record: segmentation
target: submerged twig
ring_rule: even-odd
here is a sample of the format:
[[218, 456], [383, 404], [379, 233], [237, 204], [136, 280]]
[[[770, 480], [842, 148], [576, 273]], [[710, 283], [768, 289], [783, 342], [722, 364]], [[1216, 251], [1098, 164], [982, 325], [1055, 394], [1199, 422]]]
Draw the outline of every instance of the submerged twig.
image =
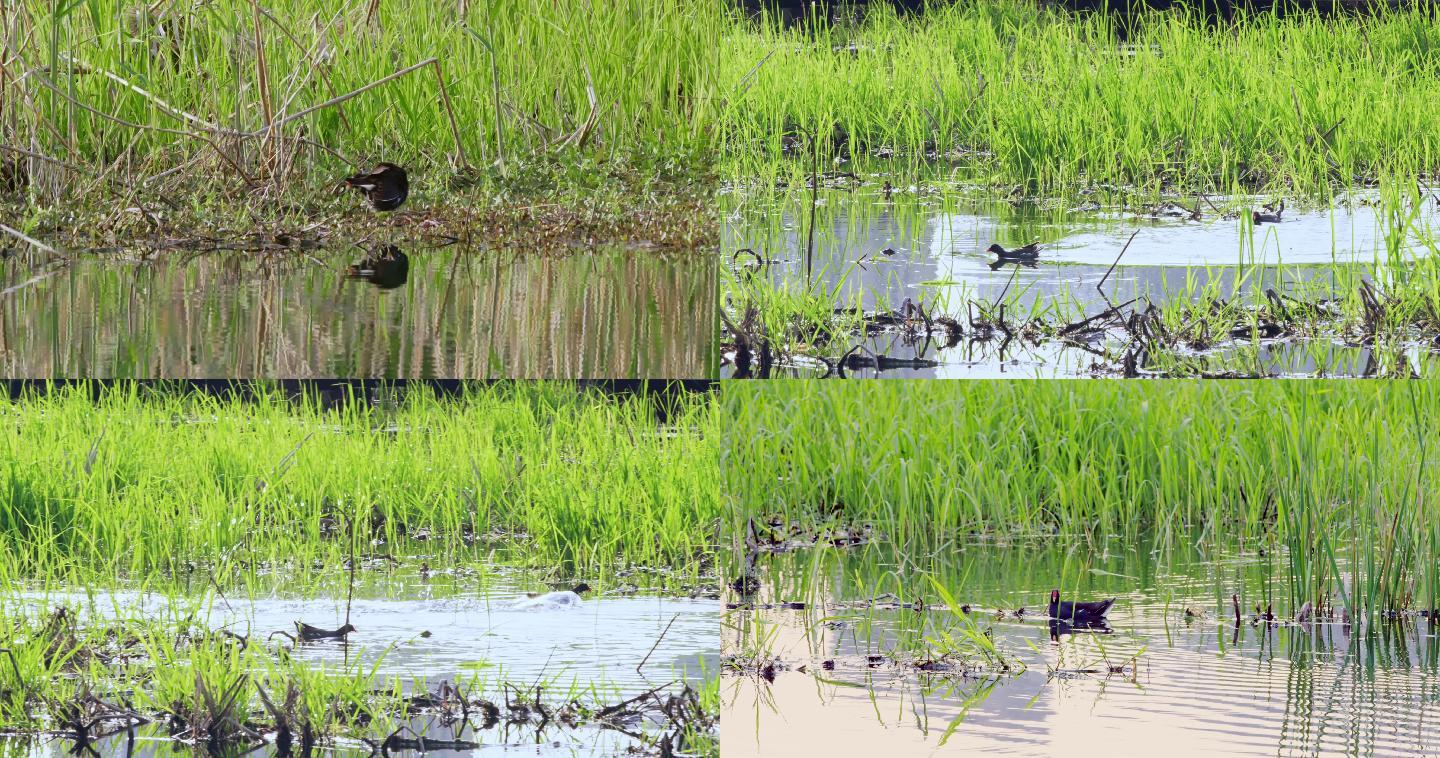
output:
[[652, 654], [663, 640], [674, 622], [679, 618], [680, 614], [676, 613], [672, 618], [645, 656], [636, 667], [636, 672], [639, 673]]

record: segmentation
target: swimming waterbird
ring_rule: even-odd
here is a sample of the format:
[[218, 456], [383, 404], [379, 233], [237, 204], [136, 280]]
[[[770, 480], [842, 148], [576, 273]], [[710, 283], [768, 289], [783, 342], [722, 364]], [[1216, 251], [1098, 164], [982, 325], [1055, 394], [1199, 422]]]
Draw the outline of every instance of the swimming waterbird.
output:
[[997, 243], [988, 247], [986, 252], [995, 254], [1000, 260], [1011, 261], [1033, 261], [1039, 258], [1039, 250], [1038, 243], [1032, 243], [1023, 247], [1012, 250], [1007, 250]]
[[582, 582], [570, 590], [555, 591], [543, 594], [533, 594], [513, 606], [514, 609], [533, 610], [559, 609], [577, 606], [582, 603], [581, 595], [592, 590], [588, 584]]
[[1050, 618], [1079, 623], [1090, 623], [1103, 620], [1106, 614], [1115, 601], [1113, 598], [1101, 601], [1061, 601], [1059, 589], [1052, 589], [1048, 612]]
[[355, 627], [348, 623], [335, 630], [326, 630], [302, 622], [295, 621], [300, 641], [315, 641], [327, 639], [337, 639], [344, 640], [348, 634], [356, 631]]
[[[1280, 223], [1284, 208], [1284, 203], [1283, 199], [1273, 213], [1257, 211], [1252, 211], [1252, 220], [1255, 225], [1259, 225], [1263, 223]], [[1266, 211], [1270, 211], [1270, 206], [1265, 206]]]
[[367, 199], [376, 211], [391, 211], [400, 207], [408, 196], [408, 175], [404, 169], [392, 163], [381, 162], [371, 171], [346, 178], [343, 184], [359, 190]]

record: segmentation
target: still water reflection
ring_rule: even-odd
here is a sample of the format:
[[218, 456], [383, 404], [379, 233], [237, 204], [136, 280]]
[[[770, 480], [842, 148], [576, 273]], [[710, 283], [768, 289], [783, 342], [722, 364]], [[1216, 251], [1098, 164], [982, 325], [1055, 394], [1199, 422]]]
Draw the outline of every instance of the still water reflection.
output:
[[19, 257], [0, 263], [0, 370], [9, 378], [327, 378], [710, 378], [716, 374], [716, 284], [714, 256], [700, 251], [666, 256], [652, 251], [604, 250], [562, 257], [481, 252], [457, 247], [403, 250], [387, 246], [373, 250], [323, 251], [277, 258], [254, 253], [220, 252], [188, 257], [170, 253], [152, 260], [98, 255], [48, 267]]
[[[804, 601], [805, 609], [731, 610], [727, 616], [724, 651], [731, 654], [761, 639], [790, 667], [769, 683], [756, 676], [730, 676], [722, 686], [727, 756], [788, 753], [921, 755], [972, 751], [1017, 755], [1428, 755], [1440, 749], [1440, 635], [1425, 619], [1352, 626], [1335, 621], [1310, 625], [1233, 623], [1228, 595], [1239, 592], [1244, 605], [1273, 602], [1282, 616], [1283, 566], [1254, 552], [1153, 551], [1149, 544], [1078, 550], [1049, 546], [965, 546], [938, 557], [816, 554], [772, 558], [766, 578], [764, 601]], [[929, 674], [889, 663], [888, 655], [952, 622], [948, 611], [880, 610], [856, 602], [887, 590], [905, 598], [936, 595], [913, 578], [918, 563], [927, 565], [1006, 650], [1027, 666], [1019, 676]], [[1075, 633], [1053, 639], [1043, 618], [1048, 590], [1059, 584], [1079, 598], [1118, 597], [1107, 634]], [[1123, 664], [1122, 672], [1107, 673], [1109, 664]], [[1030, 618], [1014, 618], [1022, 605]], [[878, 665], [868, 656], [887, 655]]]

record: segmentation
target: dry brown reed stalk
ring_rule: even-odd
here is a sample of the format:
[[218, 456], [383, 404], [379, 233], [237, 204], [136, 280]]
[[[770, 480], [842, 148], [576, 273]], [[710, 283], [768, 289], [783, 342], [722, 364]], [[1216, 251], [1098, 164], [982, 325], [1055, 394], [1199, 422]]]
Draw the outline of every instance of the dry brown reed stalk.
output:
[[68, 256], [55, 248], [31, 237], [22, 232], [4, 224], [0, 224], [0, 230], [40, 250], [63, 260], [69, 260]]
[[[205, 142], [252, 187], [258, 186], [258, 182], [247, 172], [211, 138], [201, 133], [142, 124], [128, 121], [103, 112], [77, 100], [44, 77], [35, 72], [31, 72], [39, 83], [72, 105], [111, 122], [134, 129], [155, 131], [198, 139]], [[222, 134], [244, 137], [253, 135], [225, 130]]]
[[[54, 164], [75, 172], [86, 173], [86, 169], [75, 164], [40, 153], [33, 151], [4, 144], [0, 144], [0, 149], [9, 152]], [[0, 97], [0, 107], [4, 106], [4, 100]]]
[[315, 112], [338, 105], [370, 90], [430, 65], [439, 59], [430, 57], [351, 91], [277, 120], [265, 128], [254, 132], [242, 133], [238, 136], [247, 137], [257, 137], [264, 136], [268, 131], [282, 127], [287, 124]]
[[[292, 92], [278, 110], [282, 117], [287, 113], [292, 102], [304, 89], [311, 75], [317, 73], [329, 94], [334, 98], [338, 93], [329, 74], [325, 59], [321, 53], [327, 46], [326, 37], [339, 21], [344, 12], [343, 8], [335, 13], [325, 25], [316, 29], [316, 40], [314, 45], [307, 48], [272, 14], [262, 8], [261, 11], [271, 23], [301, 51], [309, 65], [305, 67], [305, 78], [294, 87]], [[340, 123], [348, 132], [351, 128], [343, 107], [337, 106], [336, 110]]]
[[431, 58], [443, 104], [448, 116], [449, 122], [456, 148], [458, 158], [462, 166], [468, 166], [468, 161], [464, 149], [456, 118], [454, 113], [442, 70], [438, 59]]
[[262, 143], [262, 152], [265, 156], [267, 166], [273, 175], [276, 160], [275, 143], [271, 138], [275, 131], [273, 127], [275, 118], [270, 92], [270, 84], [263, 29], [262, 17], [257, 0], [251, 0], [256, 52], [256, 69], [258, 93], [266, 135]]
[[582, 60], [582, 66], [587, 82], [587, 95], [590, 105], [590, 111], [585, 121], [573, 132], [559, 143], [558, 148], [573, 147], [579, 149], [583, 148], [598, 124], [600, 107], [589, 65]]

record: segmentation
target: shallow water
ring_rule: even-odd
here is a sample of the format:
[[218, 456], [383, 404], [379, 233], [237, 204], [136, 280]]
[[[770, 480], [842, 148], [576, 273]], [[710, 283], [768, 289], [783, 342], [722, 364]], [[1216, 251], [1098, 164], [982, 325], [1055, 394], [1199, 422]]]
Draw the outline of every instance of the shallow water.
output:
[[[425, 579], [412, 571], [359, 583], [349, 614], [356, 631], [347, 642], [321, 641], [295, 645], [294, 658], [334, 670], [360, 665], [376, 671], [382, 681], [398, 678], [409, 688], [435, 689], [445, 680], [467, 684], [477, 675], [482, 686], [466, 693], [504, 702], [502, 684], [545, 685], [545, 692], [560, 698], [571, 684], [594, 691], [603, 702], [618, 702], [672, 681], [698, 682], [718, 672], [717, 630], [722, 608], [717, 600], [671, 597], [645, 592], [591, 596], [575, 608], [516, 609], [528, 592], [546, 589], [529, 576], [493, 566], [479, 575], [437, 572]], [[346, 598], [327, 589], [326, 596], [315, 597], [283, 588], [249, 598], [233, 589], [207, 607], [194, 600], [131, 590], [12, 593], [6, 603], [43, 611], [63, 604], [74, 610], [82, 626], [98, 618], [162, 619], [182, 616], [198, 607], [197, 624], [213, 630], [224, 628], [262, 641], [273, 632], [294, 633], [297, 620], [330, 630], [344, 624]], [[457, 736], [428, 716], [411, 722], [424, 733], [443, 738], [455, 737], [484, 743], [480, 753], [525, 750], [530, 754], [579, 755], [614, 754], [635, 743], [630, 737], [592, 725], [568, 730], [557, 725], [537, 735], [534, 727], [473, 731]], [[101, 752], [125, 753], [124, 735], [103, 742]], [[30, 754], [58, 754], [54, 745], [27, 745], [21, 751]], [[174, 743], [152, 734], [151, 749]], [[345, 749], [339, 751], [371, 752], [359, 743]], [[289, 643], [277, 636], [272, 644]]]
[[[350, 620], [357, 629], [346, 644], [326, 641], [297, 645], [295, 656], [321, 665], [360, 661], [368, 667], [379, 661], [379, 674], [405, 678], [422, 676], [433, 684], [476, 674], [520, 683], [542, 677], [615, 687], [622, 693], [637, 694], [674, 675], [695, 679], [715, 670], [715, 632], [721, 608], [717, 600], [668, 597], [650, 594], [591, 596], [577, 607], [526, 609], [513, 607], [542, 587], [501, 571], [479, 583], [393, 579], [382, 596], [368, 596], [361, 585], [351, 606]], [[279, 591], [249, 599], [232, 591], [200, 611], [197, 624], [263, 638], [278, 630], [293, 634], [297, 620], [330, 630], [344, 624], [346, 599], [343, 594], [313, 598]], [[116, 590], [106, 591], [16, 594], [11, 599], [39, 607], [70, 606], [79, 612], [82, 626], [88, 618], [162, 618], [191, 609], [195, 601], [170, 599], [163, 594]], [[634, 669], [654, 646], [643, 672]]]
[[[728, 610], [724, 644], [727, 654], [746, 647], [744, 640], [769, 635], [769, 649], [790, 667], [768, 684], [761, 677], [728, 675], [722, 685], [727, 755], [876, 752], [917, 755], [970, 750], [996, 754], [1213, 755], [1421, 755], [1440, 751], [1440, 634], [1424, 620], [1356, 626], [1333, 622], [1310, 625], [1234, 623], [1227, 597], [1238, 591], [1244, 606], [1273, 603], [1284, 618], [1280, 567], [1255, 552], [1208, 555], [1183, 548], [1171, 554], [1151, 554], [1150, 547], [1068, 550], [1033, 546], [971, 546], [930, 557], [909, 557], [901, 566], [880, 555], [811, 554], [771, 558], [763, 601], [807, 601], [805, 610]], [[955, 622], [949, 610], [882, 610], [847, 604], [895, 587], [892, 571], [914, 579], [918, 564], [938, 576], [1005, 649], [1025, 662], [1021, 675], [939, 675], [869, 659]], [[1107, 633], [1063, 633], [1054, 641], [1043, 617], [1049, 588], [1058, 583], [1074, 598], [1118, 597]], [[899, 594], [906, 600], [922, 595], [938, 606], [936, 593], [917, 581]], [[1012, 611], [1024, 605], [1029, 619], [1015, 619]], [[1122, 673], [1102, 673], [1112, 664], [1125, 666]], [[1186, 606], [1201, 614], [1187, 620]]]
[[[1114, 368], [1086, 349], [1054, 341], [1033, 344], [1021, 341], [962, 342], [947, 348], [935, 342], [914, 342], [894, 333], [868, 336], [862, 342], [872, 352], [903, 360], [926, 359], [935, 365], [877, 366], [832, 372], [828, 375], [856, 378], [931, 379], [1017, 379], [1112, 376]], [[1420, 346], [1409, 346], [1394, 353], [1322, 339], [1289, 340], [1273, 339], [1252, 343], [1243, 341], [1199, 354], [1181, 354], [1186, 363], [1196, 370], [1218, 374], [1233, 370], [1268, 378], [1355, 378], [1433, 375], [1440, 356]], [[826, 367], [817, 361], [778, 370], [771, 375], [813, 379], [828, 376]], [[727, 378], [736, 376], [733, 366], [726, 366], [723, 373]]]
[[248, 252], [164, 253], [147, 260], [123, 254], [87, 255], [69, 264], [45, 265], [20, 256], [0, 263], [0, 373], [9, 378], [644, 378], [709, 378], [715, 375], [715, 260], [707, 253], [664, 254], [646, 250], [601, 250], [560, 257], [451, 248], [403, 250], [405, 266], [363, 267], [371, 279], [348, 277], [347, 267], [362, 266], [368, 253], [357, 247], [275, 255]]
[[[1100, 313], [1111, 304], [1142, 297], [1158, 305], [1193, 293], [1225, 298], [1272, 289], [1323, 298], [1357, 285], [1365, 270], [1347, 265], [1385, 263], [1391, 254], [1385, 243], [1386, 218], [1376, 209], [1374, 194], [1357, 195], [1329, 208], [1286, 208], [1280, 223], [1252, 225], [1247, 220], [1222, 216], [1211, 206], [1229, 207], [1231, 199], [1180, 200], [1192, 208], [1199, 202], [1203, 215], [1199, 221], [1183, 217], [1177, 207], [1126, 210], [1093, 206], [1054, 207], [1055, 203], [917, 194], [900, 190], [885, 198], [876, 178], [854, 189], [821, 189], [810, 281], [848, 306], [897, 310], [906, 299], [925, 304], [930, 314], [967, 313], [967, 302], [993, 303], [1011, 296], [1024, 308], [1056, 309], [1067, 317]], [[727, 196], [721, 246], [729, 254], [749, 248], [771, 262], [763, 271], [774, 283], [807, 281], [808, 199], [783, 201], [774, 195], [736, 191]], [[894, 358], [935, 360], [940, 366], [872, 374], [904, 377], [1087, 376], [1094, 359], [1085, 350], [1063, 345], [1017, 346], [1000, 355], [994, 346], [978, 350], [939, 345], [896, 345], [884, 335], [864, 341], [869, 350]], [[1320, 360], [1307, 372], [1293, 345], [1274, 346], [1277, 359], [1242, 368], [1278, 376], [1313, 375], [1362, 376], [1348, 368], [1370, 362], [1367, 349], [1342, 345], [1309, 345], [1299, 351]], [[1440, 205], [1424, 202], [1396, 254], [1403, 256], [1428, 255], [1440, 230]], [[1039, 240], [1042, 254], [1035, 266], [995, 265], [996, 257], [984, 251], [993, 243], [1011, 248]], [[744, 254], [726, 263], [734, 268], [754, 259]], [[1259, 208], [1265, 200], [1249, 197], [1241, 205]], [[740, 276], [756, 276], [753, 266]]]

